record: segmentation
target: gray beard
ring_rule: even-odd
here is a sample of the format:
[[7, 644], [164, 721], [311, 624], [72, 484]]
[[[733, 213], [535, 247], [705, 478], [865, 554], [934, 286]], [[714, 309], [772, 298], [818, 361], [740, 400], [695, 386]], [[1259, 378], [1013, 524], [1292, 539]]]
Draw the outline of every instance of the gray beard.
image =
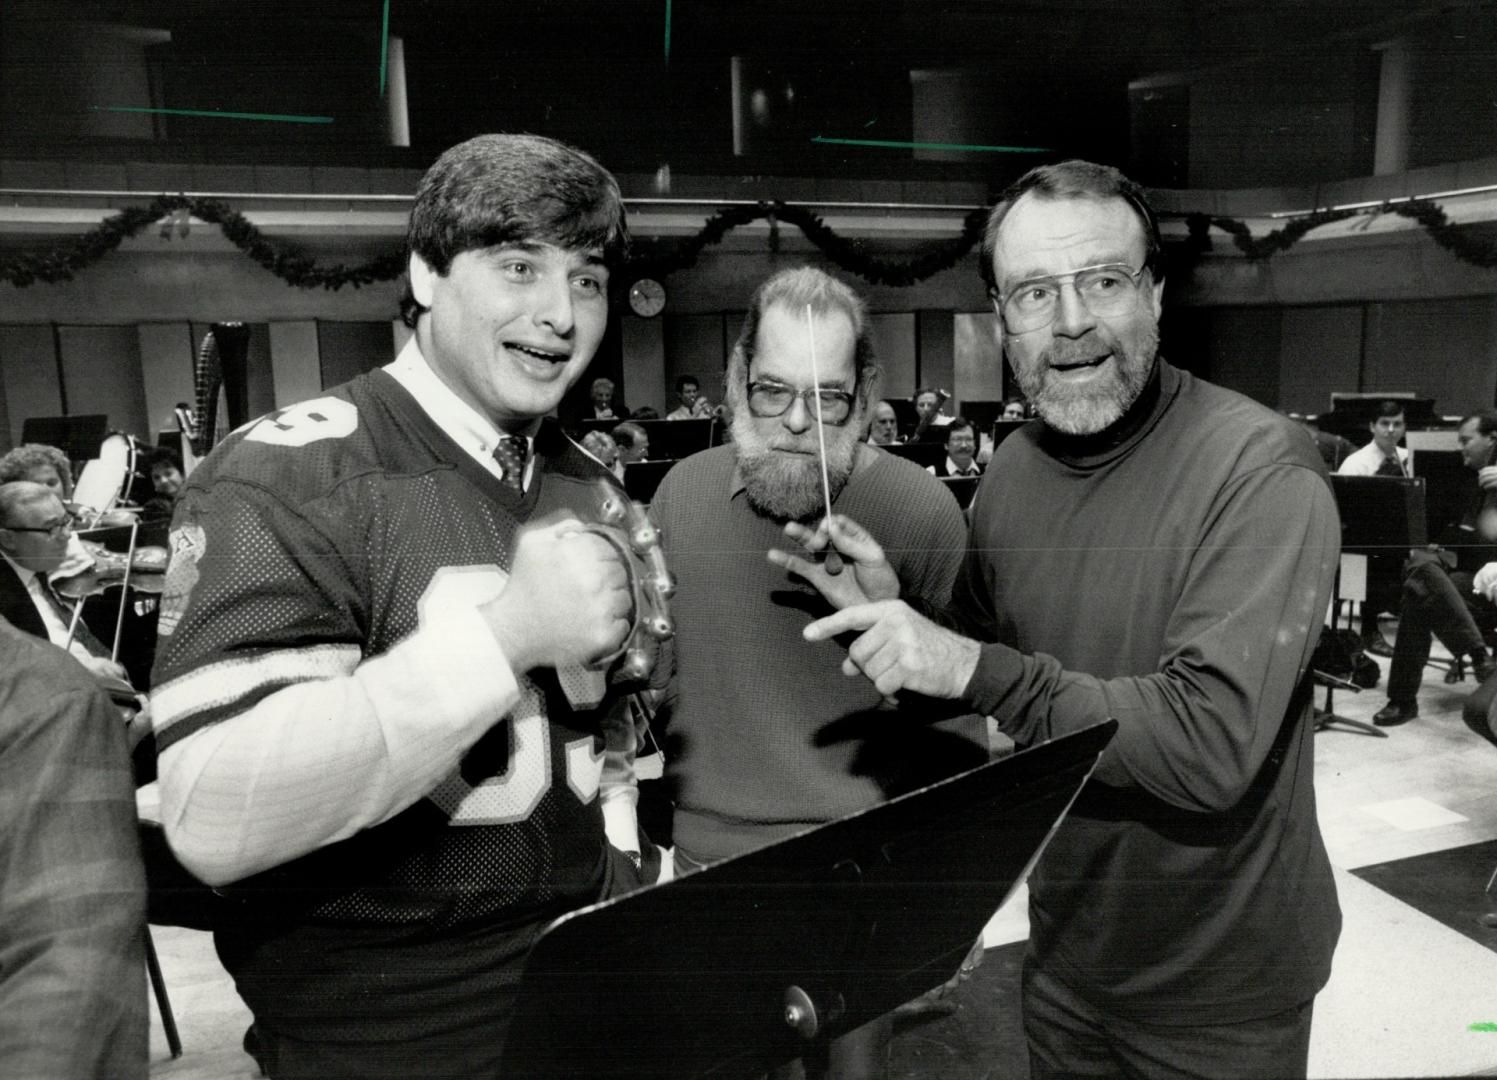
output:
[[1122, 357], [1115, 365], [1115, 374], [1108, 384], [1085, 392], [1078, 392], [1057, 381], [1048, 378], [1048, 371], [1021, 370], [1014, 364], [1015, 376], [1022, 390], [1047, 425], [1067, 435], [1092, 435], [1102, 432], [1116, 423], [1139, 397], [1147, 383], [1155, 362], [1158, 338], [1156, 333], [1141, 344], [1140, 354]]
[[[739, 437], [738, 466], [750, 504], [756, 512], [773, 520], [807, 522], [820, 519], [826, 512], [819, 462], [816, 457], [789, 456], [769, 449], [749, 449]], [[826, 449], [830, 492], [833, 502], [839, 496], [851, 474], [856, 448], [856, 440], [843, 438], [828, 439]]]

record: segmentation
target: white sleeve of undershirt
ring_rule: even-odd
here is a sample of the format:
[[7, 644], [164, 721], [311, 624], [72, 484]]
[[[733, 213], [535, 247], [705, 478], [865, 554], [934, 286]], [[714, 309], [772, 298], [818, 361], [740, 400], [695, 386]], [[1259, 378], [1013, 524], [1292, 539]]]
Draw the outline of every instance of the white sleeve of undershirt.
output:
[[292, 684], [265, 697], [248, 710], [192, 734], [162, 752], [159, 764], [163, 823], [175, 853], [187, 868], [208, 884], [226, 884], [286, 862], [390, 818], [434, 789], [478, 738], [517, 704], [521, 690], [502, 650], [476, 609], [435, 614], [410, 636], [383, 654], [354, 665], [346, 674]]

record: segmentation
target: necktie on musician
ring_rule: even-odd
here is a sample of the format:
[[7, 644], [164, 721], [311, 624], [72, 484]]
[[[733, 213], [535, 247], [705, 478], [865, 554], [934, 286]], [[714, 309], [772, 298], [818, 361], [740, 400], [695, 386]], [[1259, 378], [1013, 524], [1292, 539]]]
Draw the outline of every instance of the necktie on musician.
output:
[[517, 494], [523, 493], [523, 482], [526, 459], [528, 452], [528, 441], [522, 437], [507, 436], [500, 439], [494, 449], [493, 457], [502, 469], [502, 483]]
[[1375, 475], [1380, 476], [1401, 478], [1407, 476], [1396, 451], [1391, 455], [1385, 456]]

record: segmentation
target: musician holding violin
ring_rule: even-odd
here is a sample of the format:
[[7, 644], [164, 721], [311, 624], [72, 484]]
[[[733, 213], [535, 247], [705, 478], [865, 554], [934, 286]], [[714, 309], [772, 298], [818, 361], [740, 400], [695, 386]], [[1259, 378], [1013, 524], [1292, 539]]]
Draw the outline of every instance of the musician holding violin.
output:
[[914, 404], [917, 417], [917, 425], [906, 441], [910, 443], [918, 443], [928, 438], [932, 441], [945, 441], [944, 433], [939, 430], [952, 423], [953, 418], [944, 414], [942, 410], [950, 395], [945, 389], [920, 389], [915, 395]]
[[1469, 655], [1477, 682], [1488, 683], [1497, 667], [1481, 633], [1497, 627], [1497, 501], [1497, 410], [1485, 409], [1466, 416], [1459, 425], [1457, 439], [1466, 466], [1476, 473], [1477, 483], [1461, 521], [1450, 526], [1438, 544], [1412, 552], [1404, 572], [1400, 618], [1389, 676], [1387, 705], [1373, 716], [1374, 723], [1384, 727], [1400, 725], [1418, 717], [1417, 694], [1433, 637], [1438, 637], [1458, 662]]
[[[90, 673], [116, 704], [136, 714], [145, 704], [130, 683], [124, 667], [81, 620], [76, 609], [77, 589], [72, 592], [76, 603], [70, 605], [48, 577], [67, 562], [75, 518], [56, 493], [41, 484], [23, 480], [0, 484], [0, 613], [19, 630], [48, 640], [70, 652]], [[104, 574], [96, 574], [89, 586], [102, 588]]]

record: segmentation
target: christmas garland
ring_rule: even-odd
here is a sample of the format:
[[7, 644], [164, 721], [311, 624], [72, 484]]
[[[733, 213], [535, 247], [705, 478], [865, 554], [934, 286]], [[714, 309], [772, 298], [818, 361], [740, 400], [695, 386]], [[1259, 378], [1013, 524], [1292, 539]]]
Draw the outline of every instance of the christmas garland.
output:
[[20, 288], [38, 281], [52, 283], [71, 280], [76, 272], [93, 264], [124, 241], [172, 214], [186, 213], [214, 225], [245, 254], [290, 285], [302, 288], [320, 287], [336, 290], [347, 284], [355, 286], [394, 279], [404, 272], [406, 264], [404, 253], [390, 253], [356, 266], [319, 266], [311, 255], [270, 242], [247, 218], [220, 202], [165, 194], [154, 199], [148, 206], [128, 208], [110, 217], [66, 247], [39, 254], [25, 254], [0, 265], [0, 278]]
[[[387, 253], [362, 264], [321, 266], [303, 252], [271, 242], [243, 215], [220, 202], [165, 194], [144, 207], [129, 208], [111, 216], [67, 246], [44, 253], [24, 254], [0, 265], [0, 279], [18, 287], [67, 281], [133, 236], [172, 215], [190, 215], [218, 227], [225, 237], [254, 261], [290, 285], [300, 288], [320, 287], [331, 290], [393, 280], [406, 271], [405, 253]], [[778, 249], [777, 222], [791, 223], [841, 268], [877, 285], [910, 286], [956, 264], [979, 242], [987, 211], [980, 207], [967, 215], [961, 235], [906, 263], [880, 260], [864, 252], [859, 241], [844, 240], [811, 211], [779, 200], [723, 209], [709, 217], [699, 233], [685, 242], [658, 244], [637, 253], [630, 261], [626, 275], [630, 281], [645, 276], [661, 277], [691, 267], [705, 248], [719, 243], [732, 230], [762, 218], [771, 221], [771, 247]]]
[[1246, 225], [1240, 221], [1197, 213], [1187, 215], [1188, 239], [1183, 248], [1192, 262], [1213, 248], [1208, 229], [1213, 226], [1231, 235], [1235, 246], [1250, 259], [1260, 261], [1287, 250], [1315, 228], [1356, 217], [1392, 213], [1417, 222], [1437, 245], [1466, 262], [1487, 269], [1497, 267], [1497, 245], [1478, 239], [1451, 222], [1442, 207], [1428, 200], [1417, 199], [1362, 208], [1318, 211], [1293, 220], [1282, 228], [1255, 239]]
[[839, 237], [820, 217], [805, 208], [776, 200], [721, 210], [708, 218], [701, 232], [662, 255], [638, 253], [630, 260], [630, 277], [661, 277], [692, 267], [705, 247], [719, 243], [732, 229], [766, 218], [771, 224], [770, 250], [779, 250], [778, 223], [783, 222], [796, 226], [816, 248], [843, 270], [876, 285], [907, 287], [957, 265], [979, 242], [990, 210], [978, 206], [964, 217], [961, 236], [940, 243], [910, 262], [883, 261], [867, 253], [862, 242]]
[[[222, 203], [179, 195], [162, 195], [144, 207], [132, 207], [115, 214], [69, 244], [45, 253], [24, 254], [0, 264], [0, 279], [16, 287], [68, 281], [133, 236], [165, 218], [190, 215], [218, 227], [225, 237], [255, 262], [291, 286], [332, 290], [394, 280], [406, 271], [405, 253], [391, 252], [357, 265], [319, 265], [311, 255], [270, 241], [245, 216]], [[965, 216], [960, 236], [938, 243], [911, 261], [881, 260], [867, 251], [865, 242], [841, 237], [810, 209], [775, 200], [721, 209], [708, 218], [698, 235], [683, 241], [651, 241], [638, 244], [624, 275], [629, 282], [642, 277], [660, 278], [691, 267], [706, 248], [720, 243], [730, 231], [758, 220], [770, 221], [770, 250], [779, 250], [779, 223], [791, 224], [838, 267], [872, 284], [896, 287], [913, 285], [954, 266], [979, 243], [989, 210], [979, 206]], [[1182, 251], [1191, 263], [1213, 248], [1208, 230], [1213, 226], [1230, 234], [1236, 247], [1252, 260], [1262, 260], [1289, 249], [1315, 228], [1361, 215], [1393, 213], [1416, 221], [1439, 246], [1466, 262], [1485, 268], [1497, 267], [1497, 245], [1479, 239], [1450, 222], [1442, 207], [1427, 200], [1414, 200], [1359, 209], [1319, 211], [1291, 221], [1282, 228], [1256, 239], [1242, 221], [1198, 213], [1186, 216], [1188, 236]]]

